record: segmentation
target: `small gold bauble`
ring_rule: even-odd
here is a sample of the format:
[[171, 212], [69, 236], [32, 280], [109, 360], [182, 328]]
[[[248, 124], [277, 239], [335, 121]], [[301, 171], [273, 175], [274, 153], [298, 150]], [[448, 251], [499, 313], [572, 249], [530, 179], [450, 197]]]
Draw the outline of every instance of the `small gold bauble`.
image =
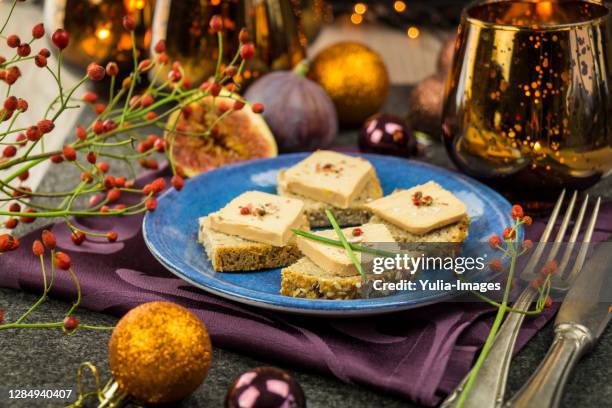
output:
[[363, 44], [352, 42], [341, 42], [330, 46], [320, 51], [313, 60], [309, 73], [310, 77], [321, 85], [331, 97], [336, 107], [340, 123], [345, 126], [360, 126], [364, 120], [378, 111], [383, 106], [389, 91], [389, 76], [385, 65], [381, 57], [375, 52]]
[[178, 401], [193, 393], [206, 377], [210, 365], [212, 353], [211, 343], [205, 326], [194, 314], [185, 308], [170, 302], [152, 302], [138, 306], [127, 313], [119, 322], [115, 328], [109, 343], [109, 361], [113, 376], [120, 390], [143, 402], [150, 403], [169, 403]]

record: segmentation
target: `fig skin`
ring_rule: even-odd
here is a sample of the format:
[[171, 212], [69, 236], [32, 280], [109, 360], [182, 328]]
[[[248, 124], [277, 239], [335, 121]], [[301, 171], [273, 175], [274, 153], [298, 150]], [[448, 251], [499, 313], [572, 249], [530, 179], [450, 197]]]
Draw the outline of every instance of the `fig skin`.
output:
[[244, 96], [249, 100], [262, 102], [266, 106], [263, 116], [274, 135], [281, 152], [310, 151], [327, 147], [332, 143], [338, 131], [338, 124], [336, 110], [332, 100], [320, 85], [304, 76], [308, 69], [306, 62], [302, 62], [292, 71], [279, 71], [267, 74], [251, 85]]

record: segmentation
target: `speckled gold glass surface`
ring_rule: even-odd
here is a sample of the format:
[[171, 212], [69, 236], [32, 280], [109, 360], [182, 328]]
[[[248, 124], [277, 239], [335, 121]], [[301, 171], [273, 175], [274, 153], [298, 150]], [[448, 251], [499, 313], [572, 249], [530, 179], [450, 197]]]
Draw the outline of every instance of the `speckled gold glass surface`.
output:
[[[103, 65], [112, 60], [117, 61], [124, 72], [132, 67], [132, 46], [129, 33], [122, 27], [122, 17], [129, 14], [136, 22], [135, 34], [137, 47], [140, 53], [146, 56], [151, 39], [151, 29], [155, 0], [107, 0], [103, 1], [85, 0], [47, 0], [45, 4], [45, 22], [48, 29], [64, 28], [70, 33], [70, 46], [63, 51], [65, 61], [82, 68], [94, 61]], [[49, 29], [48, 34], [53, 32]]]
[[[153, 46], [160, 39], [166, 39], [167, 54], [174, 60], [180, 61], [188, 76], [195, 84], [208, 79], [214, 73], [219, 50], [224, 54], [223, 61], [231, 61], [239, 47], [239, 31], [244, 27], [248, 30], [256, 47], [255, 57], [246, 63], [242, 80], [247, 83], [272, 70], [290, 69], [306, 57], [299, 36], [298, 24], [291, 3], [287, 0], [184, 0], [178, 1], [158, 0], [156, 6], [152, 42]], [[224, 35], [222, 51], [218, 48], [216, 35], [209, 30], [209, 19], [216, 14], [221, 15], [224, 23]]]
[[458, 33], [453, 66], [447, 83], [442, 128], [447, 149], [455, 164], [463, 171], [486, 182], [533, 209], [546, 207], [562, 188], [583, 189], [595, 184], [612, 166], [612, 93], [610, 81], [612, 77], [612, 29], [608, 8], [601, 4], [582, 1], [547, 2], [499, 1], [468, 6], [464, 11]]
[[185, 308], [176, 304], [167, 302], [150, 302], [134, 308], [123, 317], [115, 328], [109, 343], [109, 362], [114, 379], [119, 385], [119, 389], [140, 401], [148, 403], [170, 403], [180, 400], [189, 395], [200, 385], [206, 376], [211, 362], [212, 351], [209, 336], [202, 322], [191, 312]]

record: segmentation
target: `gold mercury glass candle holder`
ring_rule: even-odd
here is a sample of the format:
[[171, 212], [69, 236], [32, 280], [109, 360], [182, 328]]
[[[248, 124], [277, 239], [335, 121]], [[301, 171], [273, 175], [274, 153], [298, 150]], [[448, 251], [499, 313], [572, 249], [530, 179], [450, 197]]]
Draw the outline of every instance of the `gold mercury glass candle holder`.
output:
[[523, 204], [531, 211], [546, 211], [561, 189], [584, 189], [594, 184], [612, 169], [612, 26], [608, 7], [600, 3], [581, 1], [541, 2], [519, 1], [497, 1], [470, 5], [463, 12], [456, 42], [454, 61], [446, 86], [442, 131], [447, 150], [454, 163], [464, 172], [485, 182], [515, 201]]

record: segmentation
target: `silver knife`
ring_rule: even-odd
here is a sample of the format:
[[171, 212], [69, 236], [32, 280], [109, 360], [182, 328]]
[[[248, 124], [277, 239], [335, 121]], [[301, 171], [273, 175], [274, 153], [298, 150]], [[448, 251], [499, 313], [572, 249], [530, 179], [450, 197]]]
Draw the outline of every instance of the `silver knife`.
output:
[[555, 338], [546, 356], [536, 371], [518, 393], [507, 403], [507, 407], [520, 408], [534, 408], [557, 407], [561, 400], [563, 389], [569, 374], [581, 357], [592, 348], [607, 325], [612, 315], [612, 265], [610, 258], [612, 243], [606, 241], [598, 246], [567, 294], [555, 321]]

